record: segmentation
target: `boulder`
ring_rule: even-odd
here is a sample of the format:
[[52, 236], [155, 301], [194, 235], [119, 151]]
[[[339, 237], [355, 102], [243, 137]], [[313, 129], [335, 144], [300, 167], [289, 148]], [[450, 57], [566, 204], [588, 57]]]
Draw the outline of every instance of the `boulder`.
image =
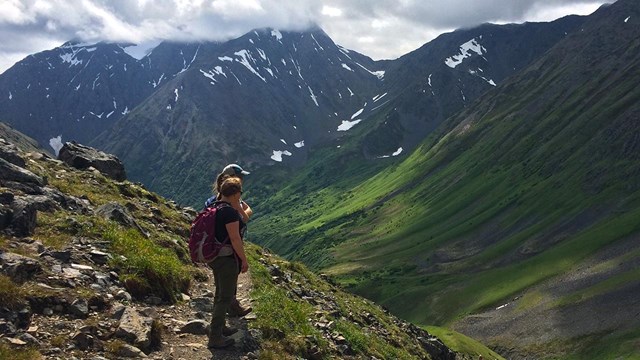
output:
[[9, 226], [11, 222], [13, 213], [10, 207], [0, 204], [0, 231], [3, 230]]
[[149, 348], [151, 344], [151, 340], [153, 319], [141, 315], [139, 312], [132, 308], [128, 307], [123, 313], [118, 327], [116, 331], [115, 336], [123, 339], [139, 348], [144, 350]]
[[19, 155], [18, 156], [17, 148], [15, 145], [8, 142], [4, 139], [0, 137], [0, 158], [1, 158], [11, 163], [20, 167], [24, 168], [26, 164], [24, 159]]
[[148, 356], [142, 351], [138, 348], [130, 345], [128, 344], [121, 344], [118, 348], [115, 355], [122, 357], [129, 358], [147, 358]]
[[209, 324], [204, 320], [191, 320], [181, 327], [179, 331], [181, 333], [186, 333], [198, 335], [204, 335], [208, 334], [208, 328]]
[[0, 254], [0, 271], [10, 277], [17, 282], [23, 282], [30, 279], [42, 270], [41, 265], [34, 259], [13, 253], [4, 252]]
[[46, 185], [46, 182], [40, 177], [34, 174], [30, 171], [11, 163], [4, 159], [0, 157], [0, 184], [9, 184], [13, 182], [34, 184], [40, 186]]
[[102, 152], [96, 149], [73, 142], [66, 142], [59, 152], [58, 159], [75, 168], [83, 170], [93, 167], [106, 176], [118, 181], [122, 181], [126, 180], [126, 175], [124, 167], [122, 163], [116, 156]]
[[18, 237], [24, 237], [32, 235], [36, 227], [37, 213], [37, 206], [26, 197], [22, 198], [15, 198], [11, 205], [12, 215], [9, 226], [13, 234]]
[[125, 207], [115, 202], [111, 202], [104, 205], [95, 210], [97, 214], [107, 219], [112, 220], [126, 227], [134, 228], [140, 231], [143, 235], [148, 236], [148, 235], [138, 224]]

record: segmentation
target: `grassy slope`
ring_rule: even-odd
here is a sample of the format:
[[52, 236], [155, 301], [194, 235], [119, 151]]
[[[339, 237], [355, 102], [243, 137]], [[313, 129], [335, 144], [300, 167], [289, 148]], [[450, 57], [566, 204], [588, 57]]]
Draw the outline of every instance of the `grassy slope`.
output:
[[[480, 100], [477, 104], [448, 122], [439, 136], [432, 137], [399, 165], [392, 165], [368, 179], [351, 176], [360, 168], [366, 176], [372, 172], [364, 161], [352, 156], [351, 174], [344, 174], [333, 154], [317, 153], [310, 168], [325, 169], [325, 173], [300, 173], [290, 184], [267, 202], [275, 213], [259, 219], [258, 239], [278, 251], [336, 275], [353, 290], [379, 302], [408, 319], [425, 324], [449, 324], [466, 315], [494, 306], [538, 283], [564, 273], [607, 246], [640, 232], [640, 197], [638, 179], [640, 172], [636, 142], [640, 95], [636, 87], [640, 79], [637, 37], [628, 43], [603, 46], [599, 54], [591, 43], [575, 60], [562, 53], [552, 55], [532, 67], [529, 72]], [[634, 271], [618, 282], [592, 290], [603, 294], [628, 282], [640, 282], [640, 274]], [[326, 186], [308, 189], [309, 178], [320, 179]]]

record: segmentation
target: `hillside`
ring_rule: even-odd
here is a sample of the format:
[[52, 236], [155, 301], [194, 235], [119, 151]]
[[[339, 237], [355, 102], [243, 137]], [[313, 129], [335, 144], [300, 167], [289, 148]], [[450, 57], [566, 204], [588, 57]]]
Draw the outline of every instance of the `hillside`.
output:
[[[204, 333], [213, 299], [212, 275], [207, 268], [192, 266], [186, 252], [185, 239], [194, 210], [184, 209], [129, 181], [114, 181], [94, 168], [79, 170], [34, 149], [21, 147], [31, 141], [10, 130], [13, 141], [0, 140], [0, 301], [3, 305], [0, 315], [0, 359], [89, 358], [175, 358], [210, 359]], [[492, 358], [500, 357], [477, 343], [466, 343], [461, 349], [468, 352], [456, 354], [424, 330], [400, 320], [371, 302], [350, 294], [312, 273], [299, 263], [290, 263], [249, 243], [250, 274], [241, 276], [239, 294], [243, 302], [251, 302], [255, 312], [245, 318], [231, 318], [231, 324], [240, 328], [234, 348], [212, 354], [226, 359], [371, 358], [465, 359], [480, 354]]]
[[[266, 215], [256, 220], [256, 241], [290, 257], [332, 274], [352, 290], [390, 308], [395, 313], [417, 323], [446, 325], [483, 341], [509, 358], [602, 358], [636, 357], [639, 325], [637, 298], [640, 224], [639, 143], [640, 94], [636, 85], [640, 80], [640, 4], [621, 0], [589, 16], [578, 31], [570, 34], [541, 58], [448, 120], [403, 161], [382, 171], [372, 169], [348, 144], [343, 156], [332, 155], [329, 148], [317, 151], [304, 169], [297, 171], [281, 190], [275, 180], [269, 189], [279, 191], [257, 208]], [[309, 183], [310, 175], [321, 184]]]

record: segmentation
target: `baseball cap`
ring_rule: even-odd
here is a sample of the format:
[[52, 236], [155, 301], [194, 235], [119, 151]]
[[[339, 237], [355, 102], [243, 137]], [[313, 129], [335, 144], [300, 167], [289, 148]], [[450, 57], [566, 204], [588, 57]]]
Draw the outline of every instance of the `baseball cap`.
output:
[[248, 175], [251, 173], [241, 169], [243, 168], [236, 164], [229, 164], [223, 169], [222, 173], [230, 175], [241, 176]]

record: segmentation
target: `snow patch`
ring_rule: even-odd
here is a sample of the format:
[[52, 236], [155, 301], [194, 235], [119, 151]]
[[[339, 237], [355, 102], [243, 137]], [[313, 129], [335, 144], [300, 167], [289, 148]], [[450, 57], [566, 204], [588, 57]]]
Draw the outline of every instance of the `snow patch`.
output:
[[353, 72], [353, 71], [347, 64], [343, 63], [341, 64], [344, 69], [348, 70]]
[[374, 101], [372, 102], [376, 102], [378, 101], [387, 95], [389, 93], [383, 93], [385, 94], [375, 96], [372, 100]]
[[364, 110], [364, 108], [361, 109], [356, 112], [351, 116], [351, 120], [352, 120], [361, 114]]
[[395, 157], [399, 155], [403, 152], [403, 148], [401, 147], [400, 146], [397, 150], [390, 155], [385, 155], [377, 157], [380, 158], [384, 158]]
[[56, 156], [58, 156], [60, 150], [63, 146], [62, 140], [62, 136], [60, 135], [58, 136], [49, 140], [49, 144], [52, 148], [53, 149]]
[[314, 94], [312, 89], [308, 86], [309, 92], [310, 92], [310, 96], [314, 102], [317, 107], [319, 107], [318, 101], [317, 100], [317, 96]]
[[630, 17], [631, 16], [627, 17], [624, 21], [626, 23], [629, 21]]
[[362, 121], [362, 119], [358, 119], [358, 120], [351, 121], [347, 120], [343, 120], [341, 124], [337, 129], [337, 131], [347, 131], [351, 129], [352, 127], [356, 125]]
[[217, 58], [221, 61], [232, 61], [234, 60], [230, 57], [228, 56], [222, 56], [224, 57], [219, 57]]
[[255, 61], [251, 55], [247, 50], [241, 50], [233, 54], [240, 57], [239, 61], [237, 58], [236, 60], [246, 67], [249, 70], [262, 80], [262, 81], [266, 83], [266, 79], [259, 74], [257, 70], [254, 69], [249, 61], [250, 60], [254, 63], [256, 62]]
[[60, 59], [61, 58], [63, 63], [69, 63], [71, 67], [72, 66], [78, 65], [83, 63], [83, 61], [81, 60], [76, 59], [76, 55], [78, 51], [74, 51], [73, 53], [68, 53], [60, 55]]
[[275, 161], [280, 162], [282, 162], [282, 156], [284, 155], [289, 156], [293, 156], [291, 155], [293, 154], [286, 150], [282, 151], [277, 150], [273, 150], [273, 153], [271, 157], [270, 158]]
[[296, 143], [294, 143], [294, 145], [296, 148], [300, 148], [304, 147], [304, 140], [301, 141]]
[[463, 44], [459, 48], [459, 54], [454, 55], [450, 57], [445, 60], [445, 64], [451, 68], [455, 68], [463, 62], [463, 60], [473, 55], [472, 53], [482, 56], [487, 50], [475, 39], [470, 40]]
[[272, 30], [271, 32], [271, 36], [275, 37], [277, 41], [281, 41], [283, 37], [281, 32], [277, 30]]
[[288, 145], [284, 139], [280, 139], [280, 141], [284, 143], [286, 145]]
[[179, 91], [176, 87], [176, 89], [174, 89], [175, 97], [175, 101], [173, 101], [177, 103], [179, 96]]
[[9, 100], [13, 99], [11, 98], [13, 97], [11, 92], [9, 90]]

